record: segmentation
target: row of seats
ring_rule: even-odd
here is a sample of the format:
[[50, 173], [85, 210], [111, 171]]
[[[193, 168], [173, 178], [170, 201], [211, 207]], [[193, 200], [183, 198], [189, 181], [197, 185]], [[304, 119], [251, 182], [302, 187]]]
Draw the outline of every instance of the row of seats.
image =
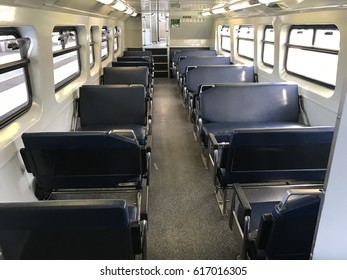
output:
[[140, 66], [146, 66], [148, 69], [148, 83], [150, 88], [150, 92], [153, 92], [154, 78], [154, 61], [152, 56], [151, 51], [124, 51], [124, 52], [123, 56], [117, 57], [117, 61], [113, 61], [112, 64], [113, 67], [117, 67]]
[[151, 123], [152, 119], [150, 102], [147, 98], [145, 89], [143, 85], [85, 85], [80, 88], [80, 94], [76, 113], [75, 130], [84, 131], [105, 131], [129, 129], [133, 131], [138, 141], [141, 145], [146, 145], [151, 135]]
[[183, 101], [186, 108], [187, 108], [189, 119], [194, 122], [195, 121], [193, 113], [196, 107], [198, 97], [200, 92], [204, 90], [208, 87], [212, 87], [216, 84], [241, 83], [247, 82], [249, 83], [257, 81], [253, 66], [243, 65], [204, 65], [202, 66], [189, 66], [186, 71], [185, 85], [183, 85]]
[[230, 57], [217, 55], [216, 50], [199, 50], [195, 51], [187, 51], [175, 52], [173, 60], [173, 68], [175, 72], [175, 76], [182, 93], [185, 83], [185, 79], [186, 73], [190, 67], [208, 65], [231, 65]]
[[246, 259], [309, 259], [312, 243], [329, 156], [334, 131], [334, 127], [308, 126], [302, 122], [300, 115], [304, 113], [300, 108], [300, 98], [297, 85], [288, 83], [257, 83], [257, 77], [252, 66], [196, 66], [186, 65], [184, 87], [184, 102], [188, 109], [189, 118], [194, 121], [194, 130], [205, 156], [209, 157], [218, 204], [223, 215], [227, 215], [228, 189], [233, 189], [229, 222], [234, 235], [239, 246], [241, 258]]
[[[146, 236], [148, 217], [148, 191], [150, 179], [151, 135], [150, 123], [151, 117], [148, 103], [149, 93], [147, 89], [148, 77], [148, 67], [134, 66], [123, 68], [104, 68], [103, 85], [86, 85], [81, 87], [74, 117], [74, 131], [64, 132], [47, 132], [25, 133], [22, 136], [24, 147], [20, 152], [28, 173], [33, 173], [35, 193], [39, 201], [32, 202], [0, 203], [0, 255], [6, 259], [123, 259], [146, 258]], [[65, 194], [77, 195], [78, 199], [71, 199]], [[133, 198], [129, 198], [128, 192], [134, 194]]]
[[186, 58], [189, 56], [216, 56], [217, 54], [218, 53], [214, 50], [204, 49], [198, 49], [190, 48], [188, 49], [179, 49], [175, 50], [171, 57], [171, 60], [173, 75], [176, 79], [177, 77], [177, 72], [178, 66], [177, 68], [178, 62], [181, 60], [181, 56], [182, 58]]
[[211, 132], [215, 136], [218, 142], [228, 142], [232, 131], [237, 128], [303, 127], [306, 125], [299, 122], [299, 99], [298, 88], [296, 84], [280, 83], [262, 83], [244, 83], [222, 84], [214, 84], [201, 91], [198, 96], [197, 105], [195, 109], [196, 129], [197, 137], [206, 150], [208, 146], [208, 136]]
[[213, 176], [216, 189], [216, 193], [220, 195], [222, 213], [226, 215], [227, 190], [235, 188], [235, 184], [254, 185], [262, 185], [266, 184], [275, 185], [287, 185], [301, 183], [323, 183], [325, 177], [334, 128], [330, 127], [300, 127], [296, 128], [286, 127], [276, 127], [274, 128], [240, 128], [234, 129], [228, 141], [223, 143], [217, 142], [212, 133], [209, 135], [211, 140], [211, 156], [213, 160], [214, 167]]

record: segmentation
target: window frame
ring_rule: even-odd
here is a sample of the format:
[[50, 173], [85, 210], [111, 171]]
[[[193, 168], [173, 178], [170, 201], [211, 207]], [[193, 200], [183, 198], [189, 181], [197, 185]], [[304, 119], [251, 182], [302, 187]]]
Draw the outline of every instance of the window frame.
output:
[[[101, 54], [101, 60], [103, 61], [107, 59], [109, 57], [110, 53], [109, 33], [110, 31], [108, 26], [102, 26], [101, 31], [101, 45], [100, 52], [101, 50], [100, 56]], [[103, 42], [107, 42], [106, 43], [107, 54], [103, 56], [102, 53], [103, 47], [102, 49]], [[105, 40], [103, 34], [105, 29], [108, 35], [105, 36]]]
[[89, 64], [90, 64], [90, 69], [92, 69], [95, 65], [96, 62], [95, 61], [96, 58], [95, 53], [95, 45], [94, 34], [94, 30], [92, 30], [96, 27], [92, 26], [90, 28], [90, 36], [89, 47], [92, 60], [91, 60]]
[[[52, 33], [55, 32], [74, 31], [76, 35], [76, 46], [73, 46], [66, 48], [54, 51], [53, 52], [53, 59], [60, 56], [70, 53], [74, 52], [78, 52], [77, 53], [78, 71], [72, 75], [69, 76], [57, 83], [55, 83], [55, 91], [56, 93], [61, 89], [70, 83], [78, 78], [81, 74], [81, 62], [80, 53], [81, 45], [79, 44], [78, 35], [78, 31], [77, 27], [73, 26], [55, 26], [52, 31]], [[54, 67], [54, 62], [53, 65]], [[54, 68], [53, 71], [54, 73]]]
[[[316, 36], [317, 30], [339, 30], [337, 26], [333, 24], [319, 25], [314, 25], [308, 24], [306, 25], [292, 25], [289, 30], [286, 45], [286, 50], [284, 66], [286, 73], [291, 75], [324, 87], [334, 90], [336, 85], [329, 84], [316, 79], [305, 76], [292, 71], [288, 70], [287, 66], [288, 62], [288, 56], [290, 48], [316, 52], [328, 54], [339, 55], [339, 50], [336, 51], [331, 49], [318, 48], [313, 46]], [[290, 43], [290, 36], [293, 29], [313, 29], [312, 46], [296, 45]]]
[[[236, 37], [237, 43], [237, 52], [238, 56], [239, 56], [248, 60], [253, 61], [254, 61], [254, 30], [254, 26], [250, 24], [245, 24], [243, 25], [239, 25], [237, 29], [237, 33]], [[240, 40], [244, 41], [253, 42], [253, 57], [250, 57], [243, 54], [240, 54], [239, 50], [240, 44]], [[239, 37], [239, 30], [242, 28], [246, 28], [244, 27], [253, 28], [253, 38], [247, 38]]]
[[[265, 46], [266, 44], [271, 45], [274, 47], [275, 47], [275, 45], [274, 41], [270, 41], [266, 40], [266, 30], [268, 29], [272, 29], [274, 33], [275, 31], [272, 25], [266, 25], [264, 29], [262, 43], [262, 50], [261, 59], [263, 64], [268, 67], [272, 68], [275, 66], [267, 62], [265, 62], [264, 58], [265, 50]], [[273, 56], [275, 55], [273, 52]]]
[[[230, 27], [226, 25], [222, 25], [220, 32], [220, 49], [226, 52], [231, 53], [231, 44], [230, 46], [231, 41], [230, 40], [231, 40], [230, 35]], [[223, 48], [223, 40], [224, 38], [228, 38], [229, 39], [229, 45], [230, 49], [227, 49]], [[223, 34], [223, 30], [224, 28], [228, 28], [229, 30], [229, 35], [225, 35]]]
[[[4, 114], [0, 121], [0, 129], [8, 125], [16, 119], [21, 116], [25, 113], [31, 108], [33, 100], [33, 96], [29, 72], [29, 67], [30, 59], [21, 55], [21, 59], [5, 63], [0, 65], [0, 75], [16, 70], [21, 69], [23, 70], [24, 81], [27, 91], [27, 105], [20, 104], [16, 107]], [[0, 27], [0, 36], [12, 36], [16, 39], [25, 38], [21, 36], [21, 35], [18, 29], [14, 27]]]
[[[118, 29], [120, 28], [117, 26], [115, 26], [114, 29], [114, 37], [113, 50], [115, 54], [118, 51], [119, 47], [119, 42], [118, 37], [119, 39], [119, 33], [120, 33]], [[114, 47], [117, 46], [117, 48]]]

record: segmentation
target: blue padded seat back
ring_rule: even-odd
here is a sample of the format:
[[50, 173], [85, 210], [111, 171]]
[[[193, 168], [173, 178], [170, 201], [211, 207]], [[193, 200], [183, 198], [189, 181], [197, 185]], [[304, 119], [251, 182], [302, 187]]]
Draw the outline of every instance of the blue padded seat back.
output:
[[81, 124], [81, 126], [103, 125], [122, 124], [127, 124], [146, 125], [146, 95], [145, 88], [139, 85], [133, 86], [99, 85], [88, 85], [80, 87], [79, 108], [79, 113]]
[[147, 51], [141, 50], [143, 51], [124, 51], [123, 56], [146, 56], [151, 57], [152, 55], [152, 51], [145, 50]]
[[216, 50], [183, 50], [179, 52], [175, 52], [173, 60], [176, 65], [181, 58], [181, 57], [185, 57], [200, 56], [216, 56], [217, 54]]
[[123, 182], [135, 182], [140, 185], [139, 181], [143, 172], [142, 167], [142, 160], [143, 154], [141, 148], [137, 142], [128, 138], [106, 132], [57, 132], [25, 133], [21, 136], [25, 147], [20, 151], [24, 161], [27, 171], [33, 174], [37, 180], [38, 186], [47, 190], [55, 188], [92, 187], [114, 187]]
[[231, 136], [225, 170], [225, 174], [227, 183], [236, 182], [246, 182], [250, 183], [259, 182], [284, 181], [322, 181], [324, 180], [330, 152], [334, 129], [333, 127], [302, 127], [302, 128], [270, 129], [236, 129]]
[[124, 56], [120, 57], [117, 57], [117, 61], [119, 62], [124, 61], [140, 61], [149, 62], [152, 67], [153, 67], [153, 63], [150, 57], [134, 56]]
[[105, 85], [116, 84], [129, 84], [127, 85], [136, 84], [140, 84], [144, 86], [146, 89], [148, 86], [148, 79], [149, 71], [148, 67], [142, 66], [129, 66], [127, 67], [104, 67], [103, 70], [103, 82]]
[[216, 85], [200, 93], [200, 111], [203, 122], [247, 122], [251, 121], [264, 122], [298, 122], [299, 115], [298, 88], [296, 84], [278, 83], [236, 83], [232, 85]]
[[254, 66], [234, 65], [219, 65], [217, 66], [197, 66], [196, 68], [189, 70], [186, 74], [186, 86], [188, 91], [194, 93], [198, 93], [198, 89], [200, 84], [219, 83], [223, 83], [246, 82], [254, 82]]
[[125, 200], [81, 200], [45, 201], [10, 203], [0, 203], [0, 243], [5, 259], [123, 259], [133, 259], [134, 255], [132, 243], [130, 224], [136, 217], [132, 205], [128, 207]]
[[129, 67], [144, 66], [148, 67], [149, 71], [151, 71], [151, 65], [150, 61], [112, 61], [112, 67]]
[[268, 259], [309, 259], [313, 240], [320, 202], [320, 197], [310, 195], [312, 196], [306, 196], [294, 198], [286, 203], [286, 209], [280, 213], [275, 207], [272, 213], [273, 219], [270, 233], [268, 237], [266, 251], [266, 255]]
[[222, 57], [214, 56], [216, 57], [200, 56], [194, 56], [196, 57], [191, 56], [181, 60], [178, 62], [178, 66], [179, 76], [181, 76], [185, 71], [187, 66], [194, 66], [213, 65], [230, 65], [230, 57]]

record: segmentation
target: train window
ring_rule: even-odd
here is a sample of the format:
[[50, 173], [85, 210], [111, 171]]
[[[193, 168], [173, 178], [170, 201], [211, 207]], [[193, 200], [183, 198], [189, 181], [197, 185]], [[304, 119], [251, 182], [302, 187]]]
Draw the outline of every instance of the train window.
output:
[[27, 56], [30, 43], [29, 38], [21, 38], [20, 33], [14, 28], [0, 28], [0, 129], [11, 122], [14, 118], [18, 117], [28, 110], [32, 103], [32, 96], [28, 68], [29, 60]]
[[230, 52], [231, 50], [230, 32], [229, 26], [223, 25], [221, 28], [220, 37], [221, 49], [227, 52]]
[[274, 63], [274, 30], [272, 26], [266, 26], [264, 30], [264, 35], [262, 43], [263, 46], [262, 51], [262, 61], [266, 66], [273, 67]]
[[95, 45], [94, 36], [94, 32], [93, 32], [95, 27], [91, 27], [90, 30], [90, 43], [89, 41], [90, 49], [90, 68], [93, 68], [95, 64]]
[[114, 31], [114, 52], [117, 52], [118, 48], [118, 39], [120, 31], [119, 27], [117, 26], [115, 26]]
[[337, 70], [338, 58], [340, 39], [340, 33], [338, 29], [335, 25], [306, 25], [302, 26], [292, 26], [290, 29], [287, 47], [286, 70], [290, 74], [295, 75], [313, 82], [333, 89], [335, 87]]
[[237, 28], [237, 53], [238, 55], [247, 59], [252, 60], [254, 59], [254, 30], [253, 26], [249, 25], [242, 25]]
[[101, 50], [101, 56], [102, 60], [105, 60], [109, 55], [109, 44], [110, 32], [108, 28], [109, 27], [103, 26], [102, 29]]
[[71, 81], [77, 78], [80, 74], [80, 63], [79, 52], [80, 46], [78, 42], [77, 30], [73, 27], [55, 27], [52, 33], [52, 45], [53, 55], [54, 77], [55, 90], [57, 91]]

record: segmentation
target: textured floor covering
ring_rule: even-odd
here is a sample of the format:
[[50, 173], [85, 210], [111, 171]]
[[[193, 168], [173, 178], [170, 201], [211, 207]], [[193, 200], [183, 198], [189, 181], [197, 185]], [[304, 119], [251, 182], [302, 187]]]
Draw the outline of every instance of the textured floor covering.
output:
[[201, 149], [193, 136], [193, 125], [188, 120], [186, 112], [183, 107], [176, 83], [173, 79], [156, 78], [154, 88], [153, 127], [152, 167], [149, 202], [148, 259], [236, 259], [236, 245], [231, 231], [228, 226], [228, 219], [221, 216], [216, 203], [213, 191], [214, 191], [211, 175], [204, 166], [201, 156]]

